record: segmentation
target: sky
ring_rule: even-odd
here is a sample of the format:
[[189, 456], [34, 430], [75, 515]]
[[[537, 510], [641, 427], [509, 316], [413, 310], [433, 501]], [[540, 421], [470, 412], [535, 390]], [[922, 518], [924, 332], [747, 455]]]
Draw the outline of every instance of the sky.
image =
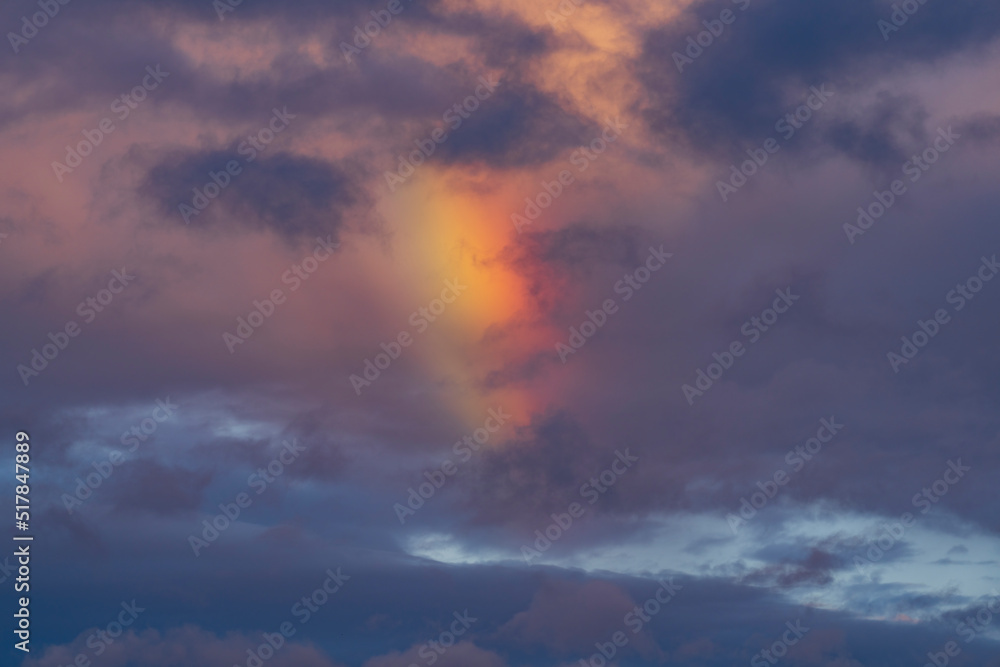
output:
[[[1000, 226], [1000, 5], [981, 1], [607, 0], [157, 0], [13, 0], [0, 9], [0, 154], [0, 429], [9, 465], [27, 441], [30, 480], [0, 480], [5, 499], [30, 486], [30, 525], [7, 532], [32, 537], [29, 590], [16, 593], [18, 541], [0, 551], [6, 666], [98, 667], [733, 667], [1000, 667], [1000, 349]], [[18, 649], [13, 614], [30, 593], [30, 643]]]

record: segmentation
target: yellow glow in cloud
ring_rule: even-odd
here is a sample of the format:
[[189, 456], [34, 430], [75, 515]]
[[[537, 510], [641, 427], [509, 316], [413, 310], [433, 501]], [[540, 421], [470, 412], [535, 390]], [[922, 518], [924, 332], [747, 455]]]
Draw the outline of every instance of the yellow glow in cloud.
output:
[[420, 344], [427, 374], [462, 389], [458, 413], [474, 422], [488, 406], [502, 399], [503, 406], [517, 418], [526, 414], [529, 399], [507, 392], [486, 398], [477, 388], [484, 373], [504, 360], [489, 357], [484, 339], [490, 329], [528, 316], [533, 303], [528, 294], [526, 280], [497, 259], [511, 240], [511, 229], [507, 213], [502, 204], [491, 204], [489, 197], [474, 193], [453, 191], [442, 177], [427, 168], [425, 174], [393, 197], [386, 205], [386, 213], [394, 233], [394, 245], [406, 249], [406, 255], [399, 258], [398, 272], [408, 282], [413, 304], [423, 304], [440, 293], [446, 280], [456, 280], [467, 289], [423, 338]]

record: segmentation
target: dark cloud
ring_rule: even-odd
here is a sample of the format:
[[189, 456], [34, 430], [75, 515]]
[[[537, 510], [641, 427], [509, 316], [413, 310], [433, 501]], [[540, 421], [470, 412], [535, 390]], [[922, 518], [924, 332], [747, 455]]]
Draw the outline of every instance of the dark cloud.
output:
[[590, 653], [595, 637], [601, 637], [620, 625], [625, 615], [635, 607], [635, 603], [624, 590], [609, 582], [595, 581], [580, 582], [555, 580], [545, 582], [537, 592], [528, 608], [514, 616], [498, 630], [497, 636], [524, 648], [543, 648], [547, 653], [559, 656]]
[[959, 124], [959, 130], [963, 135], [968, 136], [979, 142], [995, 142], [1000, 135], [1000, 116], [979, 115], [973, 118], [967, 119]]
[[[127, 667], [136, 663], [154, 667], [177, 667], [232, 663], [245, 663], [248, 647], [257, 648], [260, 638], [232, 633], [220, 637], [193, 626], [187, 625], [162, 632], [152, 629], [137, 632], [129, 628], [118, 640], [109, 645], [99, 639], [95, 633], [103, 628], [96, 628], [82, 634], [72, 644], [48, 647], [40, 657], [26, 659], [23, 667], [53, 667], [74, 661], [78, 655], [91, 656], [96, 645], [103, 648], [101, 661], [110, 667]], [[314, 647], [290, 642], [268, 661], [277, 667], [336, 667], [337, 663], [330, 660]], [[88, 639], [92, 642], [89, 647], [86, 643]]]
[[603, 227], [582, 222], [567, 225], [550, 231], [526, 232], [518, 239], [518, 243], [507, 250], [512, 264], [526, 273], [541, 264], [554, 274], [568, 274], [575, 278], [588, 275], [599, 266], [609, 264], [624, 267], [633, 267], [640, 263], [640, 254], [644, 249], [641, 239], [642, 232], [640, 228], [621, 225]]
[[[789, 0], [751, 2], [745, 12], [728, 2], [701, 3], [690, 8], [681, 19], [648, 32], [635, 67], [646, 88], [641, 108], [651, 128], [672, 143], [686, 143], [698, 149], [718, 154], [734, 153], [774, 135], [775, 122], [803, 102], [811, 86], [827, 83], [841, 96], [875, 83], [887, 75], [900, 72], [909, 65], [936, 61], [960, 51], [975, 48], [994, 38], [1000, 30], [1000, 12], [994, 7], [984, 8], [973, 0], [924, 5], [887, 43], [876, 22], [890, 17], [893, 8], [879, 0], [809, 6]], [[857, 119], [840, 119], [829, 133], [832, 145], [858, 160], [882, 160], [893, 153], [897, 130], [911, 134], [920, 119], [920, 109], [909, 110], [903, 101], [894, 104], [883, 98], [867, 113], [874, 124], [870, 131], [856, 126]], [[737, 20], [696, 59], [679, 72], [672, 55], [688, 48], [687, 37], [706, 29], [700, 21], [717, 19], [724, 9], [734, 10]]]
[[780, 589], [806, 585], [811, 586], [823, 586], [829, 584], [833, 581], [831, 571], [837, 567], [843, 567], [832, 555], [819, 549], [813, 549], [803, 561], [795, 563], [785, 563], [770, 565], [747, 574], [742, 580], [745, 584], [776, 587]]
[[614, 448], [606, 450], [593, 440], [584, 427], [566, 412], [539, 416], [515, 438], [483, 453], [477, 465], [475, 476], [470, 479], [466, 492], [479, 519], [488, 522], [547, 522], [549, 512], [557, 511], [564, 512], [571, 502], [581, 502], [579, 487], [606, 468], [614, 458]]
[[912, 154], [922, 152], [928, 143], [928, 129], [925, 124], [929, 116], [919, 100], [910, 97], [895, 96], [883, 91], [878, 96], [876, 101], [855, 118], [832, 121], [825, 137], [830, 145], [846, 155], [861, 162], [898, 169]]
[[214, 476], [212, 472], [169, 467], [153, 461], [140, 459], [121, 466], [107, 484], [108, 489], [98, 489], [95, 493], [106, 493], [116, 511], [138, 511], [164, 515], [177, 514], [188, 515], [201, 506], [205, 491]]
[[470, 11], [446, 12], [439, 4], [436, 11], [414, 15], [414, 20], [435, 31], [469, 38], [472, 51], [480, 56], [487, 66], [502, 68], [506, 70], [521, 70], [529, 66], [534, 59], [552, 51], [554, 46], [549, 32], [534, 29], [512, 14], [506, 14], [501, 11]]
[[633, 269], [645, 260], [647, 244], [643, 243], [644, 232], [640, 228], [624, 224], [613, 226], [580, 221], [549, 231], [525, 231], [501, 253], [498, 261], [511, 267], [530, 281], [529, 291], [542, 311], [558, 315], [567, 311], [575, 311], [578, 304], [567, 301], [567, 293], [572, 285], [586, 284], [595, 286], [610, 279], [612, 286], [619, 277], [611, 278], [622, 269]]
[[[508, 79], [502, 81], [496, 92], [475, 110], [467, 113], [468, 117], [439, 148], [441, 159], [448, 164], [480, 163], [499, 168], [512, 168], [542, 164], [552, 160], [565, 150], [589, 142], [599, 129], [571, 108], [567, 108], [550, 94], [545, 93], [530, 85]], [[464, 98], [456, 99], [456, 104], [463, 104]], [[476, 106], [470, 103], [467, 109]]]
[[[357, 178], [355, 169], [281, 152], [256, 157], [251, 163], [235, 144], [231, 149], [169, 156], [149, 171], [141, 193], [156, 200], [164, 216], [180, 225], [188, 224], [193, 230], [217, 227], [236, 229], [268, 230], [290, 239], [332, 235], [336, 241], [352, 210], [367, 203], [367, 197]], [[234, 160], [240, 172], [233, 176], [225, 170]], [[212, 177], [212, 173], [228, 185], [220, 190]], [[219, 193], [214, 200], [204, 195], [206, 188]], [[179, 208], [182, 204], [187, 206], [186, 212], [190, 220], [186, 223]]]

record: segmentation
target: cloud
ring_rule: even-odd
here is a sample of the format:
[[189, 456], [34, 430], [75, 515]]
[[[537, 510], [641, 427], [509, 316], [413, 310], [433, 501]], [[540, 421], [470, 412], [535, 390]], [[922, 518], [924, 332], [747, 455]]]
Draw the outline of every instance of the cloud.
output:
[[575, 582], [571, 581], [550, 581], [543, 585], [534, 596], [528, 609], [517, 614], [498, 630], [499, 637], [524, 647], [545, 647], [552, 655], [563, 656], [590, 653], [595, 641], [622, 625], [622, 619], [635, 605], [627, 593], [614, 584], [600, 581]]
[[406, 667], [428, 661], [434, 656], [434, 663], [440, 667], [465, 667], [472, 664], [478, 667], [506, 667], [507, 663], [497, 654], [480, 648], [471, 642], [460, 642], [446, 649], [443, 645], [436, 649], [425, 645], [413, 647], [403, 653], [392, 653], [372, 658], [364, 663], [364, 667]]
[[[925, 6], [886, 44], [876, 23], [889, 17], [893, 9], [879, 0], [810, 6], [784, 0], [753, 2], [743, 12], [724, 1], [692, 5], [679, 19], [647, 31], [634, 67], [645, 88], [641, 111], [652, 129], [666, 141], [688, 145], [711, 154], [732, 153], [766, 138], [776, 121], [799, 104], [811, 85], [830, 84], [841, 97], [905, 71], [907, 67], [932, 63], [962, 51], [974, 49], [995, 38], [1000, 30], [1000, 11], [992, 7], [983, 13], [973, 0]], [[894, 154], [892, 133], [898, 129], [912, 134], [914, 121], [920, 121], [921, 113], [881, 98], [870, 113], [876, 125], [870, 132], [854, 127], [853, 115], [839, 119], [826, 142], [857, 160], [887, 159], [886, 152]], [[705, 29], [700, 20], [715, 20], [726, 7], [735, 12], [736, 20], [699, 58], [679, 73], [672, 55], [687, 48], [687, 37]], [[744, 76], [745, 67], [753, 71], [755, 76]]]
[[109, 490], [99, 489], [96, 493], [106, 492], [116, 511], [145, 511], [161, 514], [188, 514], [196, 510], [202, 503], [205, 491], [212, 479], [213, 472], [169, 467], [151, 460], [140, 459], [122, 464], [108, 483]]
[[595, 131], [594, 126], [573, 110], [564, 108], [552, 95], [544, 93], [531, 85], [512, 80], [503, 80], [497, 91], [478, 108], [440, 147], [440, 157], [447, 164], [482, 164], [499, 169], [532, 166], [547, 163], [567, 149], [587, 142]]
[[613, 450], [605, 451], [587, 433], [584, 427], [567, 413], [558, 412], [535, 417], [531, 425], [520, 430], [516, 437], [497, 447], [486, 450], [480, 455], [474, 474], [463, 489], [479, 521], [530, 524], [547, 519], [549, 513], [556, 511], [565, 512], [570, 502], [581, 502], [580, 486], [608, 466], [615, 455]]
[[[219, 226], [254, 230], [267, 229], [285, 238], [338, 236], [353, 208], [367, 202], [367, 196], [354, 175], [342, 168], [323, 161], [280, 152], [245, 160], [235, 144], [228, 150], [206, 151], [169, 156], [150, 170], [141, 191], [158, 202], [164, 216], [180, 225], [188, 224], [194, 230]], [[233, 161], [237, 162], [238, 173], [231, 175], [226, 168]], [[220, 190], [212, 178], [213, 173], [227, 185]], [[217, 199], [210, 199], [204, 195], [208, 189], [218, 192]], [[178, 208], [183, 204], [188, 207], [188, 223]]]
[[[220, 22], [208, 0], [66, 5], [23, 53], [0, 58], [0, 75], [10, 93], [0, 104], [1, 182], [0, 306], [10, 326], [0, 327], [0, 426], [32, 432], [36, 517], [44, 577], [35, 603], [53, 646], [33, 653], [34, 665], [69, 664], [104, 613], [125, 597], [149, 599], [149, 629], [123, 635], [102, 657], [110, 665], [245, 664], [247, 651], [340, 563], [353, 579], [269, 665], [409, 667], [459, 608], [482, 618], [436, 665], [573, 665], [591, 655], [654, 590], [663, 572], [683, 572], [684, 591], [634, 638], [627, 660], [684, 667], [731, 667], [772, 644], [790, 619], [809, 617], [814, 633], [788, 657], [789, 664], [910, 666], [954, 636], [956, 607], [969, 614], [996, 567], [999, 371], [997, 281], [985, 286], [899, 374], [884, 355], [946, 303], [945, 295], [999, 249], [996, 143], [999, 108], [992, 90], [1000, 8], [971, 0], [928, 2], [886, 43], [875, 24], [893, 11], [883, 0], [816, 4], [781, 0], [662, 3], [589, 1], [555, 29], [531, 2], [412, 2], [349, 64], [339, 46], [387, 0], [244, 2]], [[84, 466], [168, 393], [186, 407], [71, 516], [58, 500]], [[463, 264], [474, 247], [476, 283], [359, 397], [348, 381]], [[498, 404], [517, 415], [412, 522], [400, 527], [392, 507]], [[298, 462], [198, 559], [185, 539], [291, 436], [308, 446]], [[720, 201], [713, 185], [735, 157], [773, 133], [774, 122], [826, 81], [833, 100], [730, 201]], [[600, 119], [621, 114], [630, 131], [521, 235], [509, 222], [572, 149], [598, 135]], [[952, 123], [964, 138], [852, 246], [842, 228], [933, 134], [937, 123]], [[523, 566], [517, 549], [626, 448], [642, 458], [545, 557], [547, 565]], [[975, 468], [881, 559], [874, 582], [859, 577], [851, 561], [960, 455]], [[61, 184], [50, 165], [156, 62], [171, 76]], [[16, 372], [123, 263], [140, 278], [25, 388]], [[675, 255], [567, 364], [556, 363], [553, 345], [611, 296], [615, 282], [641, 264], [650, 243]], [[387, 193], [381, 176], [489, 73], [502, 81], [406, 187]], [[222, 341], [309, 251], [316, 235], [342, 241], [342, 248], [232, 355]], [[830, 414], [848, 426], [734, 537], [724, 517], [774, 475]], [[239, 155], [240, 142], [286, 104], [294, 123], [186, 225], [178, 209]], [[738, 20], [680, 74], [671, 56], [726, 7]], [[680, 393], [736, 341], [747, 349], [693, 406]], [[762, 315], [786, 287], [802, 297], [777, 323]], [[985, 637], [963, 649], [976, 665], [995, 660], [996, 643]], [[1, 24], [17, 27], [24, 4], [0, 8]], [[753, 343], [744, 327], [769, 321]]]
[[[252, 637], [237, 633], [228, 633], [220, 637], [195, 626], [186, 625], [162, 631], [149, 629], [137, 632], [131, 629], [109, 643], [94, 633], [99, 629], [82, 633], [71, 644], [47, 647], [40, 658], [29, 658], [23, 662], [23, 667], [51, 667], [72, 663], [80, 653], [93, 661], [99, 659], [102, 664], [111, 667], [127, 667], [138, 664], [154, 667], [211, 667], [221, 664], [245, 664], [250, 657], [248, 651], [257, 649], [262, 642], [260, 637]], [[312, 646], [289, 642], [279, 649], [267, 663], [276, 667], [337, 667], [338, 663], [333, 662]], [[101, 647], [101, 656], [97, 657], [95, 646]], [[91, 645], [85, 644], [92, 636]]]

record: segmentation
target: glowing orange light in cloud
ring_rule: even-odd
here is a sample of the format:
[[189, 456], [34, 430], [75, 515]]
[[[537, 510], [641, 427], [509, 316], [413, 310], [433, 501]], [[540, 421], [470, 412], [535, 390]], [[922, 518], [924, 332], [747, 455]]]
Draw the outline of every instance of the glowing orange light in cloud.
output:
[[508, 337], [490, 335], [497, 330], [535, 317], [527, 280], [499, 259], [507, 246], [513, 242], [508, 210], [500, 197], [456, 190], [436, 174], [427, 173], [407, 187], [396, 192], [385, 208], [394, 236], [393, 245], [408, 249], [401, 272], [406, 276], [413, 303], [424, 304], [441, 293], [446, 280], [456, 280], [466, 289], [424, 336], [418, 354], [430, 379], [446, 384], [455, 401], [455, 412], [472, 423], [480, 419], [487, 408], [500, 404], [522, 424], [534, 409], [531, 396], [509, 389], [488, 390], [481, 385], [487, 373], [500, 367], [513, 355], [542, 343], [530, 330]]

